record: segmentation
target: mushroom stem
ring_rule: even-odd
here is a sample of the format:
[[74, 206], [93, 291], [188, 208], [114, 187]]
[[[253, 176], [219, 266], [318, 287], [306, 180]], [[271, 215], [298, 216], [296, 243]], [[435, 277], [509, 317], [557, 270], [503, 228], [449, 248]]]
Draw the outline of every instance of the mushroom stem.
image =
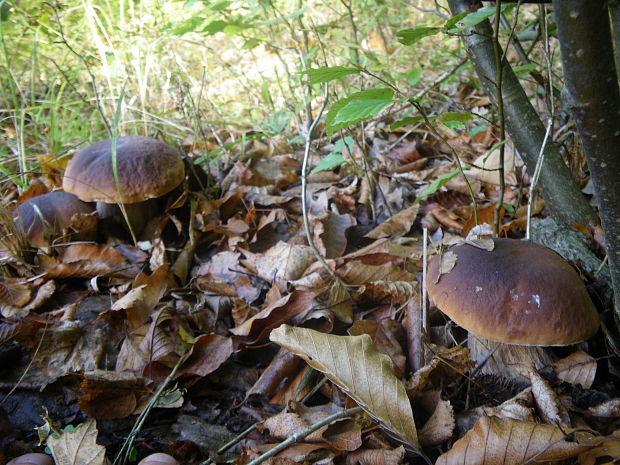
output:
[[[128, 204], [123, 204], [128, 220], [135, 235], [138, 236], [144, 229], [148, 223], [159, 211], [157, 199], [150, 199], [145, 201]], [[128, 229], [127, 225], [122, 213], [120, 206], [117, 204], [110, 204], [102, 202], [97, 202], [96, 207], [100, 220], [110, 219], [115, 223], [123, 224]]]
[[528, 368], [533, 368], [539, 370], [550, 365], [554, 361], [550, 353], [541, 346], [530, 346], [507, 344], [494, 341], [469, 333], [468, 338], [468, 347], [470, 350], [471, 359], [475, 361], [480, 374], [492, 374], [501, 375], [510, 379], [524, 379], [524, 374], [527, 378]]

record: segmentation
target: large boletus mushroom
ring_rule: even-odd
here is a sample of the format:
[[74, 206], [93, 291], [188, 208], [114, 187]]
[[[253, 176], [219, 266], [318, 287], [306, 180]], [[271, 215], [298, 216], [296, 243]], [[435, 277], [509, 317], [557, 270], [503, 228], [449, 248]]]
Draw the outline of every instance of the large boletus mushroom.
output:
[[490, 250], [467, 243], [454, 246], [436, 256], [429, 262], [427, 284], [428, 293], [439, 309], [460, 326], [469, 331], [468, 345], [472, 351], [472, 358], [479, 363], [486, 362], [487, 372], [500, 372], [511, 377], [517, 377], [524, 364], [532, 364], [538, 369], [549, 362], [540, 346], [566, 346], [586, 340], [596, 332], [599, 326], [599, 316], [579, 275], [559, 254], [543, 246], [529, 242], [511, 239], [495, 238], [486, 242]]
[[112, 160], [112, 139], [97, 142], [79, 152], [70, 160], [63, 178], [63, 187], [65, 191], [73, 193], [82, 200], [88, 202], [97, 202], [97, 210], [101, 219], [112, 217], [120, 218], [119, 204], [123, 205], [134, 233], [139, 234], [150, 218], [157, 215], [159, 207], [153, 200], [163, 196], [181, 184], [184, 178], [184, 164], [176, 150], [167, 144], [156, 139], [139, 136], [126, 136], [117, 138], [116, 151], [116, 161], [118, 177], [118, 187], [115, 181]]
[[59, 240], [65, 241], [70, 240], [83, 240], [92, 239], [95, 231], [96, 218], [88, 221], [80, 221], [78, 215], [89, 215], [95, 212], [92, 204], [85, 203], [70, 193], [57, 191], [45, 194], [29, 199], [18, 206], [12, 214], [17, 231], [24, 235], [31, 245], [37, 247], [45, 247], [53, 244]]

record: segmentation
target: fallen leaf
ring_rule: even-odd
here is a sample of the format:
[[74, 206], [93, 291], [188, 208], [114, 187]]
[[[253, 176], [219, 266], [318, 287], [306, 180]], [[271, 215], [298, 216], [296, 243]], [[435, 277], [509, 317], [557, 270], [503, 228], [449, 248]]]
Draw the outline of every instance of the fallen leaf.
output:
[[612, 436], [593, 440], [596, 445], [594, 448], [579, 455], [578, 459], [580, 465], [610, 465], [620, 463], [620, 435], [613, 434]]
[[537, 463], [570, 459], [593, 447], [569, 440], [566, 435], [567, 432], [557, 427], [526, 422], [483, 416], [475, 423], [473, 428], [454, 444], [452, 448], [437, 459], [436, 465], [466, 464], [471, 465], [521, 465], [527, 463]]
[[231, 329], [230, 331], [237, 336], [244, 336], [244, 344], [252, 344], [266, 337], [271, 330], [288, 321], [295, 316], [305, 311], [309, 310], [315, 297], [315, 293], [303, 291], [295, 291], [269, 306], [239, 326]]
[[347, 455], [346, 461], [346, 465], [400, 465], [403, 461], [405, 457], [405, 450], [403, 446], [399, 446], [398, 448], [390, 450], [391, 449], [364, 449], [353, 452]]
[[588, 389], [591, 387], [595, 377], [597, 366], [596, 360], [588, 354], [580, 350], [558, 361], [553, 364], [553, 369], [557, 377], [561, 380], [570, 384], [575, 385], [580, 384], [583, 388]]
[[354, 336], [336, 336], [302, 328], [295, 328], [287, 325], [283, 325], [271, 332], [270, 339], [305, 359], [310, 366], [324, 373], [328, 378], [342, 389], [372, 416], [378, 420], [393, 434], [402, 441], [415, 448], [419, 448], [419, 444], [411, 406], [402, 382], [395, 377], [390, 359], [377, 351], [368, 335]]
[[452, 406], [448, 400], [439, 400], [433, 413], [424, 425], [419, 432], [420, 443], [425, 447], [438, 445], [450, 439], [452, 436], [455, 426], [455, 420]]
[[98, 432], [95, 419], [88, 419], [86, 422], [80, 425], [72, 432], [64, 432], [58, 437], [50, 436], [46, 442], [51, 451], [56, 465], [103, 465], [105, 462], [105, 447], [101, 446], [96, 443]]
[[541, 417], [547, 423], [553, 425], [557, 425], [565, 429], [569, 428], [571, 425], [570, 417], [567, 410], [562, 404], [558, 396], [553, 390], [547, 381], [540, 376], [536, 371], [530, 368], [529, 375], [533, 396]]
[[189, 374], [200, 376], [206, 376], [219, 368], [225, 361], [229, 359], [233, 352], [233, 346], [232, 339], [215, 334], [207, 334], [197, 338], [192, 347], [192, 351], [188, 358], [177, 372], [176, 377]]
[[399, 237], [407, 233], [411, 228], [419, 211], [420, 206], [419, 204], [415, 204], [410, 207], [397, 213], [365, 235], [365, 237], [372, 239], [377, 239], [389, 237]]
[[83, 374], [83, 379], [80, 388], [81, 394], [78, 401], [79, 408], [88, 415], [97, 419], [108, 419], [125, 418], [134, 413], [138, 404], [138, 399], [149, 392], [146, 388], [146, 380], [129, 373], [123, 373], [116, 371], [95, 370]]

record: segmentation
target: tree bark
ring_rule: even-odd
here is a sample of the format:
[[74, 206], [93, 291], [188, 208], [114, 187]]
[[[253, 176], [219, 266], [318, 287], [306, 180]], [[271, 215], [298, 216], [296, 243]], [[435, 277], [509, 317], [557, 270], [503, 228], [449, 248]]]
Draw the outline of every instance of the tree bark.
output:
[[620, 92], [614, 61], [614, 53], [607, 2], [593, 2], [589, 0], [553, 0], [559, 35], [566, 87], [570, 96], [570, 105], [582, 143], [595, 189], [602, 225], [604, 229], [607, 252], [615, 298], [615, 322], [620, 326], [620, 126], [618, 118], [620, 114]]
[[[541, 169], [539, 186], [543, 197], [553, 216], [564, 223], [576, 222], [582, 224], [598, 223], [598, 219], [594, 211], [580, 191], [569, 170], [563, 161], [559, 150], [555, 144], [548, 143], [545, 149], [545, 159]], [[536, 111], [533, 107], [508, 62], [504, 60], [502, 90], [507, 132], [519, 153], [523, 157], [529, 173], [533, 174], [544, 137], [545, 129]], [[488, 96], [495, 101], [496, 87], [495, 83], [496, 63], [492, 39], [492, 30], [488, 21], [484, 21], [466, 32], [462, 40]], [[454, 15], [469, 10], [469, 0], [449, 0], [449, 5]]]

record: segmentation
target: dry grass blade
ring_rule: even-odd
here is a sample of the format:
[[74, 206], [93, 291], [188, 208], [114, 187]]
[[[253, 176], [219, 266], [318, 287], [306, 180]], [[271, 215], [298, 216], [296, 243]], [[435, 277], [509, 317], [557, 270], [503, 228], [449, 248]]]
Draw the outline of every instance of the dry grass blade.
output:
[[377, 351], [368, 335], [354, 336], [337, 336], [306, 329], [283, 325], [271, 332], [271, 340], [305, 359], [310, 366], [326, 374], [328, 378], [342, 389], [372, 416], [378, 420], [393, 434], [405, 443], [417, 449], [419, 444], [411, 406], [403, 384], [394, 374], [392, 364], [388, 356], [381, 354]]

